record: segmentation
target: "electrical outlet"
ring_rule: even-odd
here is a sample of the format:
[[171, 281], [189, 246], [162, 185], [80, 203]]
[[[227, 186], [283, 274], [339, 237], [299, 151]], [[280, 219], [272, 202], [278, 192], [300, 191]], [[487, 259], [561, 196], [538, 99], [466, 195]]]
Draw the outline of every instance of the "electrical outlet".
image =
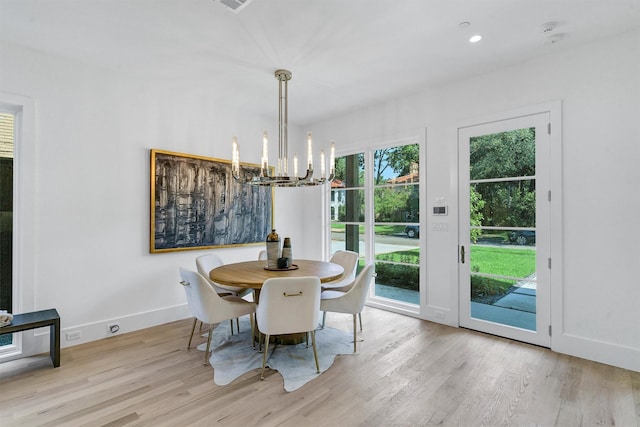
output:
[[80, 330], [76, 330], [78, 331], [67, 332], [66, 335], [66, 339], [67, 341], [76, 340], [82, 337], [82, 334]]
[[115, 324], [108, 324], [107, 327], [107, 332], [113, 334], [117, 333], [118, 332], [120, 328], [119, 324], [113, 323]]

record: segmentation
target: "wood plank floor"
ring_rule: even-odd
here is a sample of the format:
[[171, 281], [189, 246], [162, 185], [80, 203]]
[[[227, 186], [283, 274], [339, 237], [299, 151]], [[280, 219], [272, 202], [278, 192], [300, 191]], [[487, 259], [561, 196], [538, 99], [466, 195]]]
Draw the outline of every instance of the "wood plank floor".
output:
[[[422, 426], [433, 425], [456, 426], [531, 426], [638, 426], [640, 422], [640, 373], [554, 353], [546, 349], [462, 329], [453, 328], [367, 307], [363, 313], [364, 329], [358, 355], [338, 356], [332, 368], [293, 393], [284, 392], [282, 378], [277, 372], [269, 371], [264, 381], [259, 381], [259, 369], [248, 373], [226, 387], [215, 386], [211, 368], [202, 364], [203, 352], [185, 349], [192, 320], [185, 320], [63, 349], [60, 368], [52, 369], [48, 354], [0, 364], [0, 426], [273, 426]], [[329, 313], [326, 325], [350, 331], [351, 316]], [[198, 336], [196, 345], [205, 340]]]

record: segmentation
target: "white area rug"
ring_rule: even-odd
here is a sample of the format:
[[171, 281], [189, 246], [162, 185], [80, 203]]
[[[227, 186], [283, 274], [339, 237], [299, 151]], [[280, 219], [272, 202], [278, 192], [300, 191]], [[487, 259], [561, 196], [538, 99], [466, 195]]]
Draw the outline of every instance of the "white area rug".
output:
[[[227, 385], [243, 374], [254, 369], [262, 369], [262, 353], [252, 348], [250, 337], [251, 330], [248, 318], [241, 318], [240, 323], [241, 333], [230, 334], [229, 322], [225, 322], [214, 329], [211, 345], [213, 349], [210, 359], [210, 363], [214, 370], [214, 382], [218, 385]], [[288, 392], [294, 391], [320, 375], [316, 371], [312, 347], [310, 341], [308, 349], [304, 343], [296, 345], [280, 345], [270, 344], [267, 362], [268, 368], [278, 371], [284, 379], [284, 389]], [[321, 373], [330, 368], [338, 354], [353, 354], [352, 333], [326, 327], [316, 331], [316, 340], [319, 364]], [[204, 351], [207, 343], [198, 345], [198, 349]]]

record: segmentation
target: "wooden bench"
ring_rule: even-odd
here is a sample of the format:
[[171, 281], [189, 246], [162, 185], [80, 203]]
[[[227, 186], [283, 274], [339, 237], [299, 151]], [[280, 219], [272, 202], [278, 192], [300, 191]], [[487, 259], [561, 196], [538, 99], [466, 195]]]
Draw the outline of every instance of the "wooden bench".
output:
[[0, 328], [0, 335], [11, 333], [24, 331], [49, 326], [50, 328], [50, 356], [54, 367], [60, 367], [60, 318], [56, 309], [48, 309], [44, 310], [13, 315], [13, 319], [11, 324]]

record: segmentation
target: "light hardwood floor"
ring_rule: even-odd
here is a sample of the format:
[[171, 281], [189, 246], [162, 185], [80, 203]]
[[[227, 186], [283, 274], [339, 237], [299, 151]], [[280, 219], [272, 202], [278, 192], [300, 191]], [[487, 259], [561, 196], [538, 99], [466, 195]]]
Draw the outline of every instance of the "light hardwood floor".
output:
[[[269, 371], [264, 381], [259, 380], [259, 369], [248, 373], [226, 387], [213, 384], [212, 368], [203, 365], [201, 351], [186, 349], [191, 323], [190, 319], [63, 349], [60, 368], [53, 369], [47, 355], [0, 364], [0, 426], [188, 426], [192, 425], [267, 426], [420, 426], [433, 425], [456, 426], [497, 425], [518, 426], [593, 426], [597, 425], [636, 426], [640, 425], [640, 373], [554, 353], [546, 349], [462, 329], [453, 328], [367, 307], [363, 314], [364, 328], [358, 356], [338, 356], [332, 368], [293, 393], [284, 392], [282, 379], [277, 372]], [[326, 325], [350, 331], [351, 316], [328, 313]], [[195, 345], [205, 341], [199, 336]]]

